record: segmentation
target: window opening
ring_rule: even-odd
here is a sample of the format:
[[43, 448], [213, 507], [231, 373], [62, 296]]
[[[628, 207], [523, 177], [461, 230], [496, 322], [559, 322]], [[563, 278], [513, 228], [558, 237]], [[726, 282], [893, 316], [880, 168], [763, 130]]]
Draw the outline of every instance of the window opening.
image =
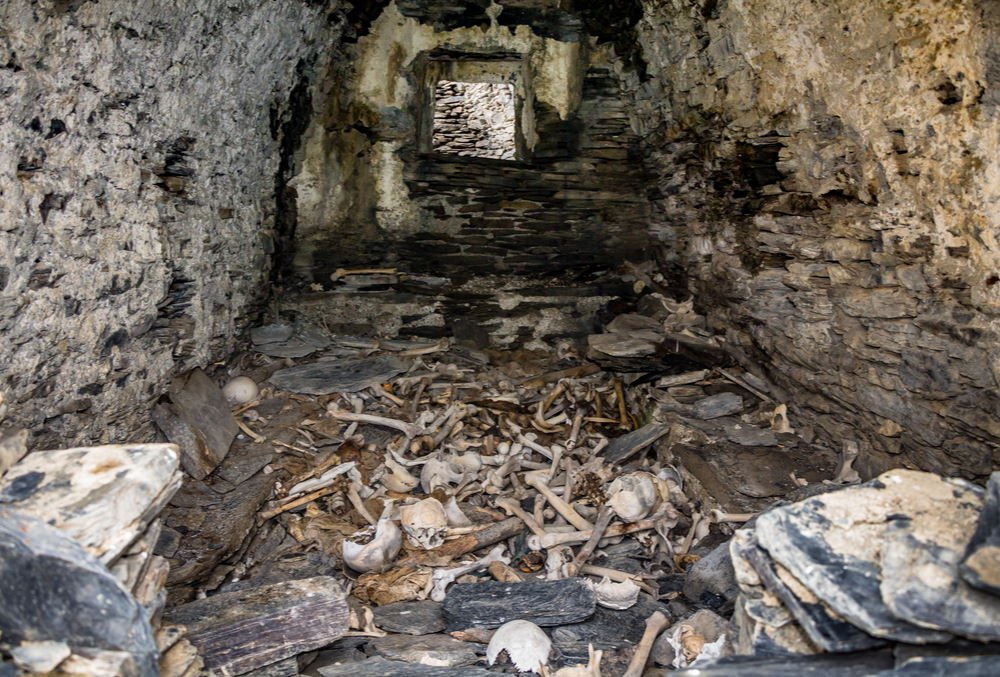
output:
[[517, 160], [516, 139], [516, 116], [514, 85], [502, 83], [465, 82], [439, 80], [435, 90], [434, 120], [432, 146], [434, 152], [463, 156], [510, 160]]

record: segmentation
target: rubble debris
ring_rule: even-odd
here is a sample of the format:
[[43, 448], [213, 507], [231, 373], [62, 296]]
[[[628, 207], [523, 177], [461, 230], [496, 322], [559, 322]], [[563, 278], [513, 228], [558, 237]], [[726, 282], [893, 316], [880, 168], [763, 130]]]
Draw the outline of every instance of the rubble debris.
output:
[[181, 451], [181, 463], [185, 471], [194, 479], [202, 479], [212, 472], [225, 458], [235, 437], [240, 430], [221, 389], [199, 368], [172, 381], [169, 393], [169, 401], [161, 402], [154, 408], [153, 415], [154, 420], [167, 439], [178, 445]]
[[330, 644], [348, 631], [348, 608], [344, 593], [336, 579], [329, 577], [314, 577], [219, 594], [169, 609], [165, 616], [169, 622], [187, 626], [189, 640], [197, 647], [209, 674], [219, 675], [240, 674]]
[[455, 585], [448, 593], [442, 609], [448, 631], [463, 630], [469, 628], [497, 628], [512, 620], [526, 620], [540, 626], [557, 626], [585, 620], [595, 612], [596, 596], [594, 591], [577, 579], [565, 579], [554, 581], [528, 581], [516, 584], [493, 582]]
[[388, 660], [381, 657], [376, 657], [359, 662], [336, 666], [323, 667], [318, 670], [322, 677], [495, 677], [496, 673], [481, 668], [468, 666], [452, 667], [427, 666]]

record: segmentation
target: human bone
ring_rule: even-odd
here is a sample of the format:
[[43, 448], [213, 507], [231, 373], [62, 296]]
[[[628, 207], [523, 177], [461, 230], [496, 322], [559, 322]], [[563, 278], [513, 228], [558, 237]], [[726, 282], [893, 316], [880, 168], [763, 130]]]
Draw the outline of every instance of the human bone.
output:
[[502, 625], [493, 636], [488, 645], [486, 655], [489, 666], [495, 664], [500, 654], [505, 651], [509, 660], [519, 672], [540, 672], [547, 666], [552, 645], [548, 636], [535, 624], [525, 620], [515, 620]]
[[239, 405], [246, 404], [255, 400], [259, 394], [259, 388], [256, 382], [251, 378], [244, 376], [239, 376], [232, 379], [226, 383], [222, 390], [224, 397], [230, 405]]
[[618, 610], [625, 610], [636, 604], [641, 589], [635, 582], [630, 579], [620, 582], [614, 582], [609, 578], [605, 576], [598, 584], [588, 579], [588, 584], [594, 591], [599, 605], [603, 607]]
[[409, 543], [415, 547], [427, 550], [433, 549], [443, 545], [448, 526], [448, 520], [446, 512], [441, 503], [435, 498], [426, 498], [416, 503], [402, 506], [399, 511], [401, 528]]
[[650, 473], [640, 471], [625, 475], [614, 480], [607, 489], [607, 503], [623, 521], [634, 522], [649, 516], [661, 503], [669, 497], [669, 490], [665, 482]]
[[391, 517], [391, 501], [389, 501], [377, 523], [358, 532], [343, 541], [342, 556], [345, 563], [353, 569], [360, 572], [367, 572], [382, 568], [396, 557], [402, 545], [402, 533]]

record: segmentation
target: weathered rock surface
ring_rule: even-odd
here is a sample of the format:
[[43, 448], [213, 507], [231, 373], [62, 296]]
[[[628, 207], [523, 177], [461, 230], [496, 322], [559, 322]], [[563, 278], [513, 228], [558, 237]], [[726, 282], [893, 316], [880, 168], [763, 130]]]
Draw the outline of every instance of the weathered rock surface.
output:
[[222, 593], [173, 608], [165, 616], [169, 622], [188, 626], [188, 638], [199, 650], [209, 674], [218, 675], [241, 674], [329, 644], [341, 637], [349, 629], [349, 613], [344, 594], [336, 579], [328, 577], [315, 577], [232, 592]]
[[282, 186], [302, 123], [289, 123], [308, 112], [308, 92], [317, 61], [337, 58], [341, 4], [197, 0], [181, 5], [167, 0], [38, 3], [31, 0], [12, 0], [0, 4], [0, 90], [0, 138], [6, 154], [0, 170], [0, 328], [0, 363], [5, 365], [0, 383], [11, 407], [11, 424], [37, 431], [35, 449], [133, 438], [134, 430], [148, 425], [149, 404], [165, 389], [173, 376], [229, 355], [254, 306], [265, 296], [273, 254], [289, 234]]
[[446, 628], [442, 613], [442, 607], [440, 603], [429, 600], [410, 602], [398, 602], [376, 607], [374, 611], [374, 621], [377, 626], [386, 631], [411, 635], [426, 635], [441, 632]]
[[324, 677], [494, 677], [496, 673], [480, 668], [468, 666], [454, 667], [445, 667], [425, 666], [397, 661], [390, 661], [380, 657], [376, 657], [360, 662], [336, 666], [328, 666], [319, 668], [319, 673]]
[[896, 515], [905, 514], [913, 520], [932, 520], [959, 500], [981, 505], [981, 499], [970, 485], [921, 472], [898, 470], [885, 473], [869, 483], [816, 496], [797, 503], [772, 509], [759, 517], [755, 527], [756, 540], [780, 564], [820, 599], [852, 624], [877, 637], [917, 643], [943, 641], [948, 638], [947, 633], [926, 630], [898, 618], [883, 601], [880, 588], [882, 582], [881, 553], [890, 522]]
[[214, 471], [225, 458], [234, 439], [240, 429], [220, 388], [200, 368], [195, 370], [174, 380], [170, 388], [170, 401], [158, 404], [153, 413], [154, 421], [171, 442], [178, 445], [181, 451], [181, 463], [185, 471], [194, 479], [202, 479]]
[[497, 628], [512, 620], [527, 620], [541, 627], [563, 625], [582, 621], [592, 616], [596, 608], [596, 597], [593, 590], [575, 578], [553, 581], [531, 581], [513, 584], [491, 582], [456, 585], [450, 588], [443, 604], [443, 613], [448, 632], [473, 628]]
[[156, 675], [157, 648], [145, 610], [96, 558], [63, 531], [49, 525], [38, 518], [0, 506], [0, 610], [0, 631], [6, 643], [53, 641], [63, 642], [76, 652], [89, 649], [126, 652], [131, 657], [142, 676]]
[[693, 602], [699, 602], [705, 593], [720, 596], [727, 600], [733, 600], [739, 592], [735, 577], [729, 543], [727, 542], [716, 547], [709, 553], [693, 564], [686, 573], [683, 589], [684, 597]]
[[142, 534], [179, 488], [181, 481], [177, 447], [171, 444], [134, 444], [32, 452], [0, 480], [0, 502], [43, 519], [86, 547], [90, 553], [105, 563], [111, 562]]
[[1000, 197], [996, 42], [1000, 21], [997, 4], [964, 0], [946, 5], [928, 0], [906, 2], [906, 10], [875, 0], [767, 0], [691, 5], [645, 0], [636, 30], [649, 75], [628, 82], [649, 168], [656, 173], [651, 229], [660, 237], [667, 266], [707, 311], [710, 324], [727, 327], [729, 346], [765, 357], [772, 380], [795, 395], [791, 405], [816, 418], [816, 431], [837, 449], [844, 438], [862, 441], [861, 474], [867, 478], [904, 463], [947, 475], [984, 476], [994, 469], [1000, 433], [1000, 369], [995, 358], [997, 333], [1000, 212], [989, 207]]
[[452, 667], [475, 664], [478, 659], [472, 645], [447, 635], [431, 634], [418, 637], [403, 635], [392, 635], [373, 639], [370, 645], [375, 652], [386, 659], [421, 665], [444, 667]]
[[734, 393], [725, 392], [707, 397], [694, 403], [692, 407], [692, 416], [701, 419], [712, 419], [739, 413], [744, 409], [744, 402], [742, 397]]
[[407, 365], [394, 356], [375, 356], [377, 357], [342, 359], [329, 359], [279, 370], [272, 375], [270, 381], [281, 388], [294, 392], [319, 395], [337, 392], [355, 392], [384, 382], [404, 371]]

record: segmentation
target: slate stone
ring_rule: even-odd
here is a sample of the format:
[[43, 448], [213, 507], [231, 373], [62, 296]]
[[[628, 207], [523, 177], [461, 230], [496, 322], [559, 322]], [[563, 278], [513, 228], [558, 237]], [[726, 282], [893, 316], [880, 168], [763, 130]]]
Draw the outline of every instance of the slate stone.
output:
[[447, 635], [434, 634], [416, 637], [405, 635], [389, 635], [385, 637], [375, 638], [370, 642], [370, 647], [378, 654], [387, 659], [422, 665], [453, 667], [477, 663], [478, 657], [472, 645]]
[[779, 441], [774, 432], [769, 429], [765, 429], [743, 423], [726, 428], [726, 438], [731, 441], [742, 446], [759, 447], [768, 447], [777, 446]]
[[793, 576], [848, 622], [877, 637], [917, 643], [946, 641], [950, 637], [947, 633], [921, 628], [898, 618], [883, 602], [880, 587], [882, 580], [880, 556], [889, 520], [902, 513], [915, 520], [936, 512], [953, 500], [954, 492], [972, 496], [967, 484], [940, 478], [935, 474], [904, 470], [886, 472], [874, 481], [819, 495], [790, 505], [775, 508], [759, 516], [756, 523], [756, 539], [775, 561], [789, 570]]
[[764, 550], [757, 546], [752, 536], [749, 544], [741, 553], [749, 562], [759, 576], [764, 587], [781, 601], [814, 643], [825, 651], [837, 653], [863, 650], [885, 645], [884, 641], [871, 636], [847, 622], [833, 612], [786, 570], [779, 572]]
[[169, 623], [188, 626], [187, 639], [198, 648], [209, 675], [239, 675], [329, 644], [343, 636], [349, 629], [349, 610], [344, 594], [336, 579], [321, 576], [219, 594], [175, 607], [164, 615]]
[[132, 655], [143, 677], [157, 675], [157, 646], [144, 609], [96, 558], [63, 532], [35, 517], [0, 506], [0, 631], [6, 644], [18, 644], [23, 641], [61, 641], [74, 649], [85, 648], [127, 652]]
[[294, 392], [317, 395], [329, 394], [339, 392], [356, 392], [380, 384], [405, 371], [406, 364], [394, 356], [379, 356], [323, 361], [291, 367], [277, 371], [271, 376], [270, 381], [280, 388]]
[[736, 674], [740, 677], [796, 677], [805, 676], [828, 677], [857, 677], [879, 675], [885, 670], [891, 670], [893, 666], [892, 654], [887, 650], [844, 655], [828, 654], [813, 656], [779, 657], [757, 657], [735, 656], [722, 658], [711, 665], [679, 671], [652, 672], [650, 677], [662, 675], [673, 677], [732, 677]]
[[318, 668], [318, 673], [324, 677], [496, 677], [496, 673], [480, 668], [468, 666], [454, 667], [443, 667], [419, 665], [404, 662], [387, 660], [381, 657], [375, 657], [361, 662], [332, 666], [326, 666]]
[[644, 632], [646, 619], [656, 611], [666, 612], [666, 607], [642, 593], [635, 605], [625, 610], [613, 610], [598, 606], [590, 618], [581, 622], [562, 625], [551, 630], [551, 639], [567, 664], [586, 663], [588, 659], [588, 644], [593, 644], [594, 648], [605, 651], [626, 650], [636, 645], [640, 640]]
[[428, 600], [422, 601], [398, 602], [376, 607], [374, 611], [374, 623], [380, 628], [389, 632], [400, 633], [417, 636], [437, 633], [443, 631], [445, 627], [441, 603]]
[[914, 658], [907, 661], [893, 670], [879, 673], [878, 677], [891, 675], [895, 676], [900, 675], [908, 677], [996, 677], [1000, 672], [1000, 656], [928, 656]]
[[272, 444], [255, 444], [235, 445], [225, 459], [215, 471], [215, 476], [224, 480], [236, 488], [255, 475], [269, 463], [273, 460], [275, 452]]
[[976, 529], [970, 541], [964, 558], [960, 565], [960, 573], [964, 580], [972, 586], [1000, 596], [1000, 472], [993, 472], [987, 484], [985, 502]]
[[974, 491], [962, 492], [955, 490], [954, 501], [941, 500], [939, 509], [933, 514], [919, 515], [912, 519], [899, 517], [887, 526], [882, 557], [882, 597], [889, 609], [897, 616], [915, 624], [983, 641], [1000, 641], [1000, 597], [970, 586], [959, 575], [959, 563], [967, 548], [969, 536], [973, 531], [981, 511], [982, 501]]
[[692, 404], [691, 415], [696, 418], [706, 420], [737, 414], [744, 410], [744, 401], [742, 396], [728, 391], [707, 397]]
[[285, 341], [291, 338], [294, 332], [294, 328], [290, 325], [278, 324], [271, 324], [253, 328], [250, 331], [251, 342], [256, 346]]
[[5, 503], [11, 508], [43, 519], [83, 545], [90, 553], [106, 564], [114, 560], [141, 535], [181, 485], [177, 447], [169, 444], [104, 445], [103, 446], [32, 452], [0, 479], [0, 503]]
[[528, 620], [542, 627], [563, 625], [582, 621], [591, 617], [596, 610], [596, 597], [594, 592], [578, 578], [553, 581], [531, 581], [519, 583], [490, 582], [454, 585], [450, 589], [443, 603], [443, 614], [448, 632], [473, 628], [496, 628], [512, 620]]
[[242, 677], [296, 677], [299, 675], [298, 662], [297, 657], [291, 657], [245, 673]]
[[686, 573], [683, 589], [684, 597], [693, 602], [699, 602], [706, 592], [711, 594], [720, 596], [729, 601], [734, 600], [739, 591], [735, 577], [729, 541], [718, 546], [691, 566]]
[[648, 447], [669, 432], [671, 425], [660, 423], [651, 423], [612, 440], [604, 453], [605, 460], [610, 463], [621, 463], [643, 449]]
[[170, 385], [169, 402], [158, 403], [153, 412], [153, 419], [168, 440], [178, 445], [181, 451], [181, 463], [185, 471], [194, 479], [202, 479], [216, 469], [226, 456], [239, 428], [221, 389], [201, 369], [196, 369], [174, 380]]

